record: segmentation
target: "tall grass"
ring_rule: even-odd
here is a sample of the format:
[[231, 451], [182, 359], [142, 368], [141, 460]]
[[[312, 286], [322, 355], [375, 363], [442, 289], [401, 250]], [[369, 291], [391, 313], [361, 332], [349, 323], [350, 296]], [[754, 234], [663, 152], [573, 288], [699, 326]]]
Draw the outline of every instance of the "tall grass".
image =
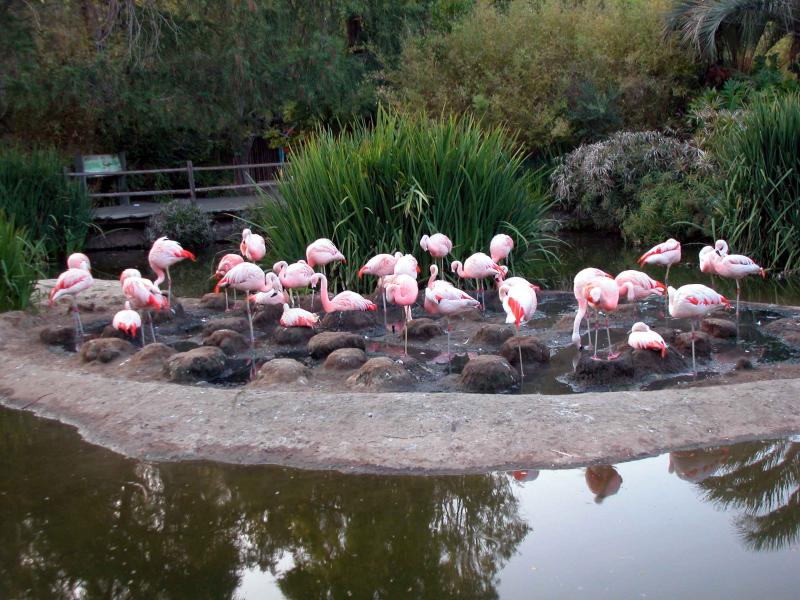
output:
[[269, 233], [273, 257], [294, 260], [304, 257], [306, 245], [318, 237], [331, 238], [349, 260], [338, 273], [350, 290], [358, 287], [357, 269], [376, 253], [401, 251], [415, 254], [422, 265], [429, 264], [418, 243], [423, 234], [441, 231], [454, 241], [453, 257], [461, 259], [476, 251], [488, 252], [490, 237], [502, 231], [515, 238], [517, 261], [525, 254], [529, 259], [548, 258], [547, 237], [541, 232], [548, 204], [546, 171], [527, 171], [512, 139], [500, 128], [483, 129], [471, 118], [454, 117], [430, 120], [423, 115], [413, 116], [394, 114], [381, 109], [373, 126], [361, 123], [339, 136], [324, 128], [296, 153], [278, 188], [283, 199], [264, 198], [254, 220]]
[[746, 111], [739, 126], [729, 129], [716, 144], [716, 152], [726, 175], [726, 196], [720, 208], [720, 232], [737, 252], [747, 253], [764, 266], [787, 273], [800, 270], [800, 95], [793, 93], [783, 97], [757, 99]]
[[40, 150], [24, 153], [14, 148], [0, 149], [0, 209], [13, 219], [18, 226], [27, 230], [30, 239], [42, 242], [50, 258], [63, 255], [82, 248], [91, 222], [91, 209], [89, 199], [77, 182], [67, 182], [63, 174], [61, 160], [54, 151]]
[[0, 210], [0, 311], [24, 309], [28, 306], [37, 279], [41, 277], [41, 267], [44, 256], [41, 244], [35, 244], [28, 241], [25, 231], [17, 228], [13, 218], [7, 218], [4, 213]]

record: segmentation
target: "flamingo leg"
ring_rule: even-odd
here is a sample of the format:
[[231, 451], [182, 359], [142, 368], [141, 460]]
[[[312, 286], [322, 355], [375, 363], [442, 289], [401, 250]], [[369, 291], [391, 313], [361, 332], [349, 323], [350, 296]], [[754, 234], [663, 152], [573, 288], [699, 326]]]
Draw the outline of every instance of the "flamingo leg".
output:
[[78, 351], [82, 342], [82, 337], [81, 328], [79, 323], [79, 319], [77, 305], [75, 300], [73, 297], [72, 302], [72, 308], [73, 322], [75, 330], [75, 350]]
[[696, 365], [695, 346], [695, 336], [694, 319], [691, 322], [691, 335], [692, 355], [693, 373], [696, 377], [697, 373]]
[[168, 302], [170, 309], [174, 312], [172, 300], [171, 290], [172, 286], [171, 277], [169, 269], [167, 266], [166, 271], [166, 276], [168, 284]]
[[311, 305], [309, 310], [313, 312], [314, 310], [315, 289], [315, 288], [312, 287], [312, 292]]
[[[669, 309], [669, 293], [664, 293], [665, 301], [665, 310], [666, 320], [670, 320]], [[671, 264], [667, 266], [664, 283], [666, 288], [669, 289], [669, 272]]]
[[227, 312], [230, 310], [229, 305], [228, 291], [226, 287], [224, 290], [225, 296], [225, 311]]
[[145, 327], [143, 326], [141, 328], [142, 346], [143, 348], [146, 344], [145, 333]]
[[[599, 311], [595, 310], [594, 329], [595, 335], [593, 347], [593, 358], [597, 359], [597, 351], [599, 343]], [[590, 343], [592, 342], [590, 334]]]
[[736, 331], [737, 343], [739, 340], [739, 329], [740, 309], [739, 311], [740, 305], [740, 281], [738, 278], [736, 281], [737, 292], [736, 290]]
[[451, 352], [450, 347], [451, 349], [450, 338], [450, 332], [451, 326], [448, 319], [448, 324], [446, 329], [447, 339], [447, 352], [448, 370], [448, 374], [452, 373], [451, 372]]
[[379, 289], [381, 296], [382, 300], [383, 310], [384, 330], [388, 329], [387, 319], [387, 315], [386, 298], [385, 293], [382, 287], [379, 282]]
[[[523, 362], [521, 348], [521, 338], [518, 347], [519, 357], [520, 375], [521, 377], [520, 392], [522, 392], [522, 386], [524, 382], [524, 375]], [[519, 337], [520, 333], [520, 329], [517, 325], [517, 336]]]
[[611, 352], [612, 348], [611, 338], [610, 336], [609, 319], [607, 314], [605, 318], [606, 323], [606, 327], [608, 339], [608, 359], [611, 360], [615, 359], [620, 354]]
[[148, 318], [150, 327], [151, 335], [153, 342], [157, 342], [156, 334], [155, 334], [152, 315], [152, 311], [148, 311]]
[[[407, 345], [408, 335], [408, 314], [406, 311], [405, 315], [404, 338], [404, 356], [407, 356], [407, 351], [408, 343]], [[405, 308], [408, 309], [408, 307]]]
[[247, 312], [248, 321], [250, 334], [251, 346], [251, 352], [254, 351], [254, 332], [252, 319], [252, 315], [249, 301], [246, 301], [245, 304]]

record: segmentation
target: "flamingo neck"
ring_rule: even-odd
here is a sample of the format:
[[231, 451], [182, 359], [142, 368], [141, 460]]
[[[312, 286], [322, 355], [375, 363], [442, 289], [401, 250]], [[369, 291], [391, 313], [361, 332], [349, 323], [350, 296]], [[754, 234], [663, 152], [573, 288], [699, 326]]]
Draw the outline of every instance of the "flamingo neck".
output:
[[322, 305], [324, 310], [328, 312], [333, 309], [333, 308], [328, 295], [328, 284], [327, 279], [325, 275], [319, 274], [320, 284], [320, 296]]
[[587, 309], [587, 302], [583, 299], [579, 299], [578, 305], [579, 305], [578, 311], [576, 313], [573, 326], [572, 336], [572, 340], [574, 344], [580, 345], [580, 327], [581, 323], [585, 316]]
[[435, 281], [438, 276], [438, 267], [435, 266], [437, 265], [432, 265], [430, 269], [431, 274], [428, 281], [427, 287], [431, 288], [433, 285]]
[[156, 266], [152, 266], [154, 273], [158, 276], [154, 282], [155, 285], [158, 286], [165, 281], [166, 277], [165, 270], [161, 269], [161, 268]]

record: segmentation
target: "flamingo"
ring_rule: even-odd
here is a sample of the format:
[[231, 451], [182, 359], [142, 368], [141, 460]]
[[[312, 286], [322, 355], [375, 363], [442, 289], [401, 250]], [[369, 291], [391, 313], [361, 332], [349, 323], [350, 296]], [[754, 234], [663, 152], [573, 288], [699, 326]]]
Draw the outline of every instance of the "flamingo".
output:
[[82, 268], [69, 268], [61, 273], [57, 279], [55, 287], [51, 291], [49, 297], [49, 303], [52, 307], [60, 298], [66, 297], [70, 299], [71, 303], [76, 335], [76, 350], [83, 340], [84, 332], [77, 304], [77, 296], [82, 292], [90, 288], [93, 284], [93, 279], [88, 269]]
[[703, 246], [699, 253], [699, 263], [700, 271], [712, 275], [716, 273], [715, 266], [715, 260], [718, 256], [713, 246]]
[[642, 322], [636, 322], [632, 327], [629, 333], [628, 344], [632, 349], [646, 349], [659, 351], [662, 357], [666, 357], [667, 351], [667, 347], [665, 342], [661, 335], [656, 332], [651, 330], [648, 325]]
[[[120, 276], [120, 280], [123, 294], [135, 310], [143, 310], [147, 311], [152, 339], [156, 341], [152, 316], [151, 309], [159, 310], [169, 308], [169, 304], [168, 299], [164, 297], [162, 292], [154, 282], [142, 277], [140, 272], [136, 269], [125, 269]], [[143, 345], [145, 344], [144, 329], [142, 329], [142, 335]]]
[[366, 274], [378, 277], [378, 282], [377, 289], [381, 296], [383, 305], [384, 321], [384, 328], [387, 328], [386, 315], [386, 298], [383, 289], [385, 278], [394, 275], [397, 262], [403, 256], [401, 252], [397, 252], [393, 255], [389, 254], [379, 254], [368, 260], [366, 264], [359, 269], [358, 274], [359, 279]]
[[[606, 313], [616, 309], [619, 297], [619, 289], [616, 282], [608, 277], [602, 276], [591, 278], [583, 287], [582, 294], [587, 304], [596, 310], [598, 317], [598, 321], [601, 311]], [[611, 354], [611, 342], [609, 324], [607, 314], [605, 318], [608, 340], [609, 359], [616, 358], [616, 354]], [[595, 338], [594, 358], [597, 358], [597, 349], [599, 333], [599, 326]]]
[[496, 286], [498, 290], [503, 284], [516, 285], [524, 285], [530, 287], [535, 292], [539, 292], [541, 288], [537, 285], [531, 283], [523, 277], [515, 276], [508, 278], [507, 275], [510, 269], [506, 266], [501, 264], [500, 268], [503, 273], [504, 278], [495, 277]]
[[660, 296], [666, 294], [666, 288], [664, 284], [651, 278], [644, 272], [633, 270], [627, 270], [618, 274], [615, 279], [619, 289], [619, 294], [621, 298], [626, 298], [629, 303], [644, 300], [653, 295]]
[[136, 311], [132, 310], [130, 301], [126, 301], [124, 310], [118, 312], [113, 316], [112, 325], [115, 329], [135, 339], [137, 331], [141, 329], [142, 333], [142, 344], [145, 345], [144, 332], [140, 315]]
[[[244, 258], [240, 255], [231, 253], [232, 254], [226, 254], [221, 257], [216, 270], [212, 277], [214, 279], [220, 279], [233, 267], [244, 262]], [[228, 296], [227, 288], [225, 289], [225, 299], [226, 311], [229, 311]], [[236, 302], [236, 298], [234, 295], [234, 302]]]
[[728, 244], [723, 240], [718, 240], [715, 246], [716, 250], [716, 257], [713, 264], [715, 272], [722, 277], [736, 280], [736, 305], [737, 339], [738, 337], [740, 294], [740, 283], [742, 279], [750, 275], [759, 275], [764, 279], [766, 276], [766, 271], [747, 256], [734, 254], [728, 254]]
[[641, 268], [644, 264], [650, 264], [666, 266], [665, 285], [669, 286], [668, 278], [670, 267], [681, 261], [681, 245], [677, 240], [670, 238], [665, 242], [658, 244], [643, 254], [638, 260], [638, 263]]
[[315, 273], [311, 282], [312, 287], [316, 287], [317, 284], [321, 282], [321, 299], [323, 308], [326, 313], [341, 311], [375, 311], [377, 308], [375, 304], [356, 293], [351, 291], [344, 291], [329, 299], [327, 286], [328, 286], [327, 277], [321, 273]]
[[513, 238], [505, 234], [497, 234], [492, 239], [490, 243], [490, 255], [493, 262], [497, 263], [507, 258], [514, 246]]
[[675, 318], [691, 318], [691, 330], [693, 373], [697, 374], [695, 352], [695, 320], [703, 317], [720, 306], [730, 308], [730, 303], [726, 298], [707, 286], [700, 284], [688, 284], [676, 289], [668, 286], [669, 314]]
[[[519, 335], [521, 325], [527, 323], [533, 316], [537, 307], [537, 298], [535, 293], [529, 285], [513, 285], [505, 283], [499, 288], [499, 296], [507, 316], [506, 323], [514, 323], [517, 331], [517, 335]], [[524, 375], [521, 344], [518, 345], [521, 377], [524, 381]]]
[[248, 296], [248, 300], [254, 304], [257, 307], [272, 305], [282, 305], [288, 301], [287, 292], [274, 289], [267, 292], [258, 292]]
[[280, 319], [281, 326], [286, 327], [304, 327], [313, 328], [318, 322], [320, 316], [300, 308], [290, 308], [288, 303], [283, 303], [283, 313]]
[[468, 257], [463, 264], [459, 261], [453, 261], [450, 269], [463, 279], [470, 278], [477, 280], [477, 286], [476, 295], [481, 290], [480, 283], [482, 279], [489, 277], [498, 278], [502, 281], [504, 278], [504, 274], [501, 268], [488, 256], [482, 252], [478, 252]]
[[444, 258], [452, 251], [453, 245], [452, 241], [445, 235], [441, 233], [435, 233], [431, 235], [423, 235], [420, 241], [420, 247], [431, 255], [435, 263], [438, 258], [442, 258], [442, 277], [444, 269]]
[[[293, 307], [295, 302], [292, 290], [298, 288], [304, 288], [309, 286], [314, 273], [314, 269], [303, 260], [299, 260], [298, 262], [289, 264], [285, 261], [280, 261], [275, 263], [272, 268], [273, 272], [277, 274], [281, 284], [284, 288], [288, 289]], [[312, 297], [312, 308], [313, 306], [313, 295]]]
[[[584, 296], [583, 291], [586, 284], [593, 279], [598, 277], [613, 278], [611, 275], [597, 268], [589, 267], [578, 272], [574, 279], [573, 291], [578, 304], [578, 310], [575, 317], [572, 336], [572, 342], [580, 349], [582, 349], [580, 330], [580, 325], [588, 310], [588, 304]], [[589, 344], [591, 347], [591, 332], [589, 319], [587, 316], [587, 332], [589, 336]]]
[[395, 275], [404, 274], [416, 280], [417, 276], [421, 270], [415, 257], [409, 253], [401, 256], [396, 260], [393, 273]]
[[[437, 280], [438, 268], [435, 264], [430, 266], [431, 277], [425, 291], [424, 310], [429, 314], [452, 315], [462, 313], [475, 308], [481, 308], [481, 304], [465, 292], [457, 288], [450, 283], [443, 280]], [[446, 328], [447, 342], [448, 371], [450, 367], [450, 323]]]
[[157, 277], [154, 283], [158, 286], [166, 279], [168, 283], [168, 300], [170, 305], [172, 304], [171, 293], [171, 288], [172, 284], [169, 270], [171, 266], [187, 258], [194, 262], [196, 259], [195, 255], [191, 252], [182, 248], [179, 242], [171, 240], [164, 236], [156, 240], [150, 250], [148, 257], [148, 261], [151, 268]]
[[68, 257], [67, 262], [67, 268], [77, 268], [85, 270], [91, 272], [91, 264], [88, 256], [82, 253], [73, 253]]
[[384, 292], [385, 296], [392, 302], [404, 307], [405, 320], [404, 335], [404, 352], [407, 356], [407, 332], [408, 322], [412, 320], [411, 307], [416, 301], [419, 292], [416, 279], [408, 274], [402, 273], [394, 276], [390, 282], [386, 284]]
[[323, 274], [327, 276], [326, 269], [326, 265], [336, 261], [340, 261], [346, 264], [346, 259], [331, 240], [326, 238], [320, 238], [311, 243], [306, 250], [306, 259], [308, 264], [313, 268], [318, 265], [322, 267]]
[[[230, 287], [245, 292], [269, 292], [273, 290], [282, 290], [277, 276], [273, 273], [266, 274], [259, 266], [251, 262], [243, 262], [229, 270], [227, 274], [218, 282], [215, 292], [222, 288]], [[245, 302], [248, 318], [251, 341], [251, 350], [254, 350], [255, 344], [251, 310], [249, 302]]]
[[243, 257], [252, 262], [260, 261], [266, 255], [266, 246], [264, 238], [258, 234], [254, 234], [248, 227], [242, 230], [242, 240], [240, 243], [240, 252]]

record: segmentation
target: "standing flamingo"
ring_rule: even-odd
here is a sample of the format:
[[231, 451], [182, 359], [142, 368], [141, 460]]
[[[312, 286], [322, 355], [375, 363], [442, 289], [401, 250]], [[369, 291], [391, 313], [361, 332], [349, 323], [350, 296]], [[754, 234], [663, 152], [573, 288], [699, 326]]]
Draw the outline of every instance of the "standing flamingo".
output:
[[375, 311], [377, 308], [375, 304], [356, 293], [351, 291], [344, 291], [331, 298], [328, 295], [328, 284], [327, 277], [321, 273], [316, 273], [312, 278], [311, 285], [314, 287], [321, 282], [321, 299], [323, 308], [326, 313], [341, 311]]
[[[431, 277], [425, 291], [424, 310], [430, 314], [453, 315], [465, 312], [475, 308], [481, 308], [480, 303], [465, 292], [457, 288], [450, 283], [443, 280], [437, 280], [438, 268], [435, 264], [430, 266]], [[447, 340], [448, 371], [450, 367], [450, 322], [446, 328]]]
[[[220, 279], [233, 267], [244, 262], [244, 258], [240, 255], [231, 253], [232, 254], [226, 254], [221, 257], [215, 272], [212, 276], [213, 279]], [[229, 310], [228, 292], [225, 288], [225, 311]], [[234, 302], [236, 302], [236, 298], [234, 295]]]
[[168, 283], [168, 300], [171, 307], [172, 304], [171, 291], [172, 283], [169, 270], [171, 266], [187, 258], [193, 261], [197, 260], [195, 255], [191, 252], [182, 248], [182, 246], [176, 241], [170, 240], [165, 236], [156, 240], [153, 244], [149, 253], [148, 260], [151, 268], [157, 277], [154, 283], [158, 286], [166, 279]]
[[415, 257], [410, 254], [406, 254], [399, 257], [396, 261], [394, 268], [393, 275], [399, 275], [404, 274], [414, 279], [416, 279], [421, 270]]
[[738, 337], [740, 297], [740, 283], [742, 279], [750, 275], [760, 275], [763, 279], [767, 276], [765, 270], [748, 257], [743, 255], [732, 254], [728, 254], [728, 244], [723, 240], [719, 240], [716, 252], [717, 257], [714, 261], [714, 269], [716, 273], [722, 277], [736, 280], [736, 305], [737, 339]]
[[266, 254], [266, 246], [264, 238], [258, 234], [254, 234], [249, 228], [245, 228], [242, 232], [242, 240], [240, 243], [240, 252], [243, 257], [252, 262], [257, 262], [263, 258]]
[[291, 327], [303, 327], [314, 328], [318, 322], [320, 316], [301, 308], [290, 308], [288, 304], [284, 302], [283, 307], [283, 312], [280, 321], [281, 326], [288, 328]]
[[[152, 337], [154, 342], [157, 341], [155, 335], [151, 309], [159, 310], [169, 308], [168, 299], [164, 297], [160, 289], [151, 281], [142, 277], [140, 272], [136, 269], [125, 269], [120, 276], [123, 294], [135, 310], [143, 310], [147, 312]], [[144, 329], [142, 329], [143, 346], [145, 344]]]
[[88, 256], [82, 253], [73, 253], [68, 257], [67, 262], [67, 268], [77, 268], [85, 270], [91, 272], [91, 264]]
[[618, 274], [615, 279], [619, 289], [619, 296], [626, 299], [630, 303], [644, 300], [653, 295], [660, 296], [666, 294], [666, 288], [664, 284], [651, 278], [644, 272], [633, 270], [627, 270]]
[[619, 289], [616, 282], [608, 277], [602, 276], [591, 278], [584, 286], [582, 292], [583, 297], [588, 305], [595, 309], [598, 318], [596, 322], [596, 331], [593, 357], [597, 359], [597, 350], [599, 334], [599, 318], [601, 313], [605, 313], [606, 329], [607, 330], [609, 359], [616, 358], [617, 355], [611, 353], [611, 342], [609, 324], [607, 313], [616, 309], [619, 297]]
[[137, 330], [141, 330], [142, 334], [142, 345], [145, 345], [144, 331], [140, 315], [136, 311], [132, 310], [130, 301], [126, 301], [124, 310], [117, 312], [114, 316], [112, 322], [112, 326], [117, 330], [135, 339]]
[[595, 278], [602, 277], [613, 279], [611, 275], [597, 268], [589, 267], [578, 272], [574, 279], [573, 290], [578, 306], [574, 322], [572, 336], [572, 341], [579, 349], [583, 349], [580, 332], [580, 325], [585, 316], [587, 321], [587, 333], [589, 337], [589, 346], [591, 346], [591, 335], [590, 320], [586, 315], [588, 308], [588, 303], [583, 293], [585, 285]]
[[730, 303], [726, 298], [707, 286], [700, 284], [688, 284], [676, 289], [670, 286], [668, 290], [669, 310], [670, 315], [675, 318], [691, 318], [691, 332], [692, 350], [693, 372], [697, 374], [695, 352], [695, 322], [720, 306], [730, 308]]
[[308, 264], [313, 268], [318, 265], [322, 267], [322, 273], [327, 277], [326, 266], [333, 262], [340, 261], [346, 264], [346, 259], [331, 240], [326, 238], [320, 238], [311, 243], [306, 250], [306, 259]]
[[492, 239], [490, 243], [490, 255], [493, 262], [497, 263], [507, 258], [514, 246], [513, 238], [505, 234], [497, 234]]
[[366, 264], [359, 269], [358, 274], [359, 279], [365, 274], [378, 277], [377, 291], [381, 295], [383, 306], [384, 329], [387, 327], [386, 304], [386, 298], [383, 289], [385, 277], [394, 275], [397, 262], [403, 256], [401, 252], [397, 252], [393, 255], [389, 254], [379, 254], [368, 260]]
[[535, 292], [539, 292], [541, 288], [537, 285], [531, 283], [523, 277], [515, 276], [508, 278], [509, 269], [506, 265], [501, 265], [500, 268], [503, 274], [503, 278], [495, 276], [495, 281], [498, 291], [503, 284], [516, 285], [524, 285], [530, 287]]
[[453, 245], [452, 241], [445, 235], [441, 233], [435, 233], [431, 235], [423, 235], [420, 241], [420, 247], [425, 251], [429, 253], [434, 260], [435, 263], [437, 259], [442, 259], [442, 277], [444, 269], [444, 258], [452, 251]]
[[89, 271], [83, 268], [70, 268], [61, 273], [57, 279], [55, 287], [51, 291], [49, 297], [49, 302], [52, 307], [60, 298], [65, 297], [70, 298], [76, 335], [76, 348], [80, 346], [84, 336], [84, 332], [77, 304], [77, 296], [82, 292], [90, 288], [93, 284], [93, 279]]
[[402, 273], [394, 276], [390, 282], [386, 284], [384, 293], [390, 302], [404, 307], [405, 322], [404, 333], [404, 352], [407, 356], [407, 347], [408, 331], [407, 333], [408, 322], [412, 320], [411, 306], [415, 303], [419, 292], [416, 279], [407, 274]]
[[462, 265], [461, 261], [451, 261], [451, 270], [463, 279], [469, 278], [476, 279], [476, 298], [478, 293], [482, 288], [481, 280], [488, 277], [504, 279], [504, 273], [500, 267], [490, 257], [483, 253], [479, 252], [468, 257]]
[[[299, 260], [298, 262], [289, 264], [285, 261], [279, 261], [273, 265], [273, 272], [277, 274], [281, 284], [285, 288], [289, 290], [292, 306], [294, 306], [295, 302], [292, 290], [298, 288], [304, 288], [309, 286], [314, 273], [314, 269], [303, 260]], [[312, 297], [312, 308], [313, 306], [313, 295]]]
[[662, 357], [666, 357], [667, 351], [667, 347], [665, 342], [661, 335], [656, 332], [651, 330], [648, 325], [642, 322], [636, 322], [632, 327], [629, 333], [628, 344], [632, 349], [646, 349], [659, 351]]
[[638, 260], [640, 267], [646, 264], [650, 264], [666, 266], [665, 285], [669, 285], [668, 279], [670, 267], [681, 261], [681, 245], [677, 240], [670, 238], [665, 242], [658, 244], [642, 255]]
[[[512, 285], [505, 283], [499, 288], [499, 296], [507, 316], [506, 323], [514, 323], [517, 331], [517, 335], [519, 335], [521, 325], [527, 323], [533, 316], [537, 307], [537, 298], [535, 293], [529, 285]], [[524, 374], [521, 344], [518, 344], [520, 367], [520, 376], [524, 382]]]
[[[265, 274], [259, 266], [251, 262], [244, 262], [230, 269], [226, 275], [218, 282], [215, 292], [222, 288], [230, 287], [246, 293], [251, 292], [269, 292], [276, 289], [280, 289], [280, 282], [274, 273]], [[251, 350], [254, 350], [255, 344], [250, 302], [245, 302], [247, 312], [251, 342]]]

